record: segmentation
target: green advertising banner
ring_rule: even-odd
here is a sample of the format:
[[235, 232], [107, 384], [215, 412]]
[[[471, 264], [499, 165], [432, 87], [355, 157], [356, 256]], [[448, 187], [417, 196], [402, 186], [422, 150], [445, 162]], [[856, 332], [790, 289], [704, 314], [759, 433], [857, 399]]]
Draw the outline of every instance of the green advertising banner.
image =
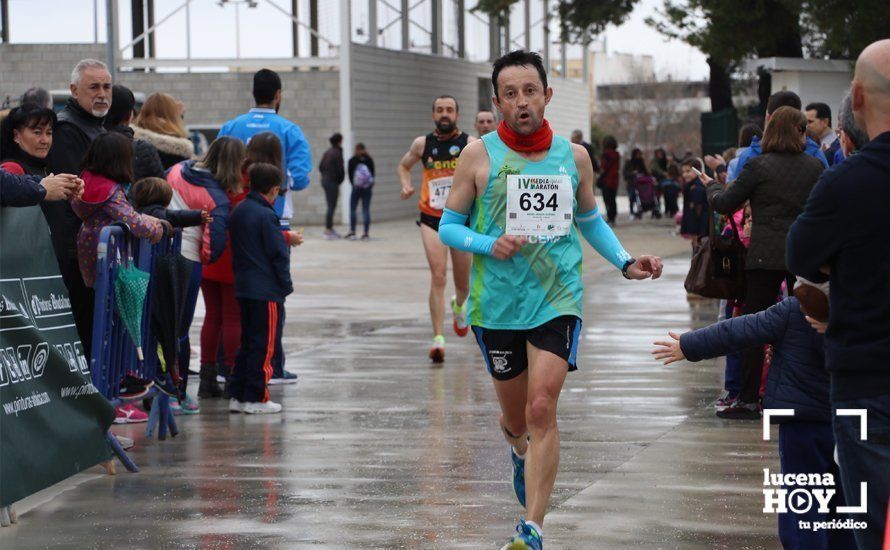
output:
[[70, 302], [52, 249], [48, 227], [40, 208], [35, 206], [26, 208], [0, 208], [0, 506], [6, 506], [110, 458], [110, 449], [105, 440], [105, 434], [115, 416], [113, 408], [91, 383], [88, 365], [73, 319]]

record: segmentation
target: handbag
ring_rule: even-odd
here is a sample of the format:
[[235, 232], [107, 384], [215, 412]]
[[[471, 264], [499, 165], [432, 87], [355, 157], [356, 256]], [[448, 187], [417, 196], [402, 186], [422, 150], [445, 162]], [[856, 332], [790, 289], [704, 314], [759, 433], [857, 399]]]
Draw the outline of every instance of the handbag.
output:
[[688, 292], [715, 299], [740, 299], [745, 297], [746, 289], [745, 262], [747, 250], [741, 240], [733, 216], [729, 217], [733, 233], [728, 236], [717, 234], [714, 228], [713, 212], [710, 211], [709, 235], [701, 238], [693, 252], [690, 268], [683, 286]]

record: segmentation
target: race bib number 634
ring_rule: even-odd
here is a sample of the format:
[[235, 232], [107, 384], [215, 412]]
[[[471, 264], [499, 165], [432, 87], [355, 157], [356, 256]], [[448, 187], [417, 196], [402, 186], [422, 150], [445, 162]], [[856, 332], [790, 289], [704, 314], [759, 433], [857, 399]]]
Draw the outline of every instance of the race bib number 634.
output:
[[571, 177], [567, 175], [555, 175], [549, 176], [507, 175], [507, 184], [506, 233], [510, 235], [548, 237], [564, 236], [569, 234], [573, 219], [572, 214], [573, 210], [574, 196]]

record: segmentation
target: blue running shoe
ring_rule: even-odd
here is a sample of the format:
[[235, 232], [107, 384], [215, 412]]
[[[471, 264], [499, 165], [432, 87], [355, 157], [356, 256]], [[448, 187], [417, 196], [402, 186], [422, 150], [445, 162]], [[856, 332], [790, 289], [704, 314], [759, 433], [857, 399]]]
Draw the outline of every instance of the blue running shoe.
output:
[[520, 520], [516, 528], [517, 534], [500, 550], [542, 550], [543, 546], [543, 542], [541, 534], [534, 527], [530, 525], [524, 520]]
[[524, 475], [525, 459], [520, 459], [515, 452], [515, 451], [511, 445], [511, 456], [513, 468], [513, 486], [514, 492], [520, 504], [524, 507], [526, 506], [525, 491], [525, 477]]

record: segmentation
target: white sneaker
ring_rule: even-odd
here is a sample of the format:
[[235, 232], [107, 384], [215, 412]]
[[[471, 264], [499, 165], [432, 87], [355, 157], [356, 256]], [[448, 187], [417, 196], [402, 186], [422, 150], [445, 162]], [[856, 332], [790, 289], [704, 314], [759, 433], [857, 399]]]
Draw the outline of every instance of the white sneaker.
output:
[[245, 403], [243, 403], [232, 397], [229, 401], [229, 413], [240, 413], [244, 412]]
[[268, 401], [263, 403], [255, 402], [242, 403], [243, 408], [242, 411], [246, 414], [271, 414], [280, 413], [282, 409], [281, 405], [272, 401]]

